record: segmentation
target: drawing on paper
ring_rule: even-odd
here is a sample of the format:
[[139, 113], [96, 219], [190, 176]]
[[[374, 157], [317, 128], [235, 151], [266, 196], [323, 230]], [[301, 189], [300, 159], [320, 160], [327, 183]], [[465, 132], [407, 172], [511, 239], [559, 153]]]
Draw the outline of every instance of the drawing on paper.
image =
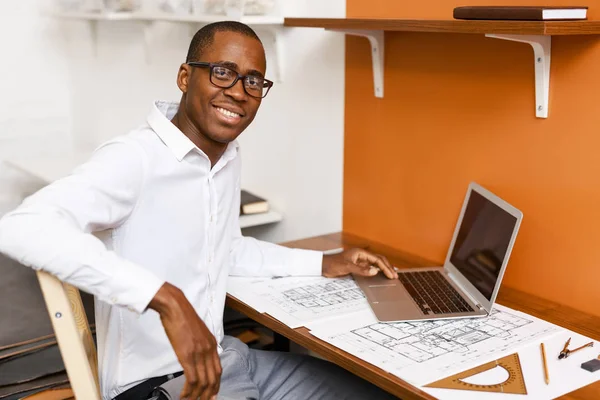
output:
[[361, 323], [361, 319], [370, 318], [366, 314], [360, 318], [348, 318], [333, 325], [321, 324], [312, 326], [311, 334], [321, 339], [416, 385], [425, 384], [490, 360], [516, 351], [519, 347], [524, 346], [560, 331], [559, 327], [529, 315], [496, 304], [491, 314], [484, 318], [453, 319], [428, 321], [392, 323], [371, 322]]
[[283, 277], [254, 280], [246, 278], [233, 277], [228, 280], [228, 292], [262, 312], [266, 312], [283, 323], [293, 328], [304, 326], [308, 327], [312, 324], [330, 317], [340, 317], [346, 314], [356, 312], [368, 310], [368, 304], [366, 298], [351, 277], [331, 278], [320, 276], [303, 277]]
[[353, 280], [344, 279], [346, 280], [334, 280], [319, 284], [311, 284], [288, 289], [281, 292], [284, 298], [293, 303], [299, 306], [311, 309], [315, 308], [326, 307], [345, 302], [356, 300], [364, 299], [364, 295], [361, 290], [357, 287]]
[[257, 285], [252, 289], [263, 301], [269, 305], [267, 311], [285, 323], [299, 326], [309, 324], [318, 320], [330, 317], [338, 317], [345, 314], [368, 309], [368, 303], [362, 292], [351, 277], [336, 278], [314, 277], [286, 277], [288, 278], [274, 279]]
[[468, 353], [471, 345], [485, 341], [491, 338], [510, 338], [512, 330], [532, 323], [532, 321], [509, 313], [492, 310], [491, 314], [486, 318], [393, 323], [379, 323], [352, 330], [352, 333], [394, 352], [420, 363], [448, 353]]
[[368, 303], [362, 292], [351, 278], [347, 277], [341, 278], [335, 278], [315, 277], [317, 278], [304, 279], [284, 278], [279, 281], [275, 280], [261, 284], [262, 286], [258, 291], [263, 297], [286, 313], [303, 321], [311, 321], [316, 317], [323, 318], [361, 310], [368, 307]]

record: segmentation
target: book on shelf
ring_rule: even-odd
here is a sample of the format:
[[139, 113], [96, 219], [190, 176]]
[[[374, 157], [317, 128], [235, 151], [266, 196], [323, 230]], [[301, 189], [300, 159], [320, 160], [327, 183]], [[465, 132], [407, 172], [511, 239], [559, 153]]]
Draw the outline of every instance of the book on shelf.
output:
[[454, 19], [479, 20], [510, 20], [533, 21], [562, 20], [583, 20], [587, 19], [587, 6], [463, 6], [454, 8], [453, 15]]
[[269, 205], [267, 200], [246, 190], [242, 189], [241, 192], [241, 200], [240, 215], [246, 215], [251, 214], [264, 213], [269, 211]]

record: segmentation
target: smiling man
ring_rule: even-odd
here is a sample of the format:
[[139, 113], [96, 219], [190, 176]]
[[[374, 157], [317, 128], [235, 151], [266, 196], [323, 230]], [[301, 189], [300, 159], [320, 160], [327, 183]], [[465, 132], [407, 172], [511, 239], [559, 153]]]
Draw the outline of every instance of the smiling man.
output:
[[192, 39], [186, 62], [180, 66], [176, 82], [183, 95], [179, 103], [155, 102], [144, 126], [100, 146], [89, 161], [66, 177], [51, 184], [29, 198], [0, 221], [0, 251], [32, 268], [45, 270], [95, 296], [101, 390], [103, 399], [138, 400], [170, 393], [173, 398], [204, 399], [373, 399], [389, 397], [384, 392], [330, 363], [307, 356], [252, 350], [235, 338], [224, 336], [222, 323], [228, 275], [275, 276], [322, 275], [332, 277], [354, 274], [372, 275], [381, 269], [390, 279], [397, 276], [387, 259], [358, 248], [325, 257], [321, 252], [290, 249], [242, 236], [239, 225], [241, 163], [236, 139], [252, 121], [273, 83], [265, 79], [266, 65], [264, 50], [259, 38], [248, 26], [235, 22], [221, 22], [202, 27]]
[[180, 67], [177, 79], [177, 84], [183, 93], [179, 109], [172, 121], [192, 142], [206, 153], [214, 166], [227, 147], [232, 142], [245, 130], [255, 117], [263, 97], [266, 96], [273, 83], [265, 78], [266, 62], [263, 46], [256, 34], [244, 25], [228, 24], [237, 30], [220, 30], [216, 24], [205, 29], [212, 34], [199, 31], [192, 41], [185, 64]]

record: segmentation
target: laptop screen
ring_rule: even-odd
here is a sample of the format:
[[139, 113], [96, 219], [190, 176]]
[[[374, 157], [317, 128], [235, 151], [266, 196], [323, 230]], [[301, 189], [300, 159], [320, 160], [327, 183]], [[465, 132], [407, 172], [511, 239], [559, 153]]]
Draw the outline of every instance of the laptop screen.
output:
[[450, 261], [464, 276], [474, 286], [490, 301], [500, 272], [518, 219], [475, 191], [471, 191], [460, 228], [451, 254]]

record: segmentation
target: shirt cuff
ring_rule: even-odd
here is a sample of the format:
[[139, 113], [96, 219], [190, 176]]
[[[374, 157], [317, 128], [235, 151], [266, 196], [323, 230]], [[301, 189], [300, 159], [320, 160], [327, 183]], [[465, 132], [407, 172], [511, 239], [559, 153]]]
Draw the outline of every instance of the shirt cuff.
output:
[[134, 263], [124, 260], [123, 263], [129, 265], [120, 265], [117, 272], [111, 281], [112, 293], [108, 304], [127, 307], [131, 311], [141, 314], [146, 311], [150, 302], [165, 282], [150, 271]]
[[296, 249], [292, 249], [289, 264], [289, 269], [288, 271], [290, 276], [322, 276], [322, 265], [323, 253], [319, 251]]

